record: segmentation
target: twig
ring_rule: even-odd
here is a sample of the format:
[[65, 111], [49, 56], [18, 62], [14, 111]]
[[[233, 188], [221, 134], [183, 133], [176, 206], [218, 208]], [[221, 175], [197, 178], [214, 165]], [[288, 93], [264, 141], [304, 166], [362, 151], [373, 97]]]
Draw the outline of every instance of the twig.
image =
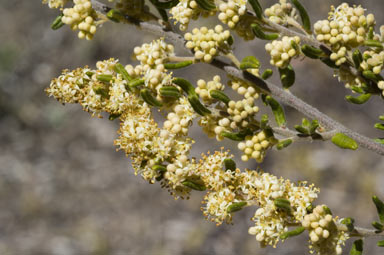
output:
[[[323, 126], [329, 130], [332, 130], [343, 133], [352, 138], [362, 147], [375, 152], [380, 155], [384, 155], [384, 145], [380, 144], [369, 138], [351, 130], [314, 107], [308, 104], [292, 94], [281, 88], [271, 83], [253, 75], [247, 72], [243, 71], [216, 58], [210, 64], [224, 71], [231, 76], [242, 80], [251, 84], [252, 85], [277, 98], [283, 103], [292, 107], [312, 119], [317, 119]], [[140, 22], [136, 25], [143, 30], [161, 37], [164, 37], [175, 44], [183, 46], [184, 48], [185, 42], [184, 38], [179, 34], [169, 31], [165, 31], [164, 28], [159, 25], [153, 24], [146, 22]], [[92, 3], [95, 9], [103, 13], [107, 12], [110, 9], [96, 0], [92, 0]], [[294, 33], [299, 34], [299, 33], [289, 30], [279, 25], [272, 23], [275, 26], [280, 28], [287, 33]], [[306, 42], [313, 45], [314, 41], [306, 37]]]

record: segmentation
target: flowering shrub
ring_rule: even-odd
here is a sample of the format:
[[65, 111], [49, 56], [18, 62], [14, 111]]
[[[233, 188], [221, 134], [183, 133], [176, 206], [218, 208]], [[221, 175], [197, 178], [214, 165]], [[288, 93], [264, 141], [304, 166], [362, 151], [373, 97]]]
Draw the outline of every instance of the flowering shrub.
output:
[[[109, 114], [109, 119], [121, 121], [115, 145], [131, 157], [133, 169], [150, 183], [160, 183], [175, 199], [188, 197], [192, 191], [206, 191], [201, 208], [205, 217], [218, 225], [231, 222], [234, 213], [247, 207], [257, 207], [252, 220], [255, 224], [247, 230], [263, 245], [276, 246], [279, 242], [308, 231], [310, 251], [319, 254], [341, 254], [347, 238], [380, 235], [384, 230], [384, 203], [374, 195], [373, 199], [381, 221], [372, 223], [375, 229], [355, 228], [353, 219], [334, 216], [326, 205], [314, 205], [320, 189], [304, 181], [297, 183], [262, 171], [237, 168], [232, 154], [223, 148], [213, 153], [202, 154], [200, 160], [189, 156], [194, 141], [188, 134], [193, 122], [197, 122], [208, 136], [218, 140], [229, 139], [237, 143], [243, 161], [254, 160], [260, 164], [271, 149], [282, 149], [299, 140], [330, 140], [342, 149], [355, 149], [362, 147], [384, 156], [384, 139], [371, 139], [352, 131], [288, 92], [295, 81], [295, 73], [292, 63], [295, 58], [306, 57], [321, 61], [334, 70], [335, 75], [355, 96], [345, 96], [350, 103], [363, 104], [373, 96], [384, 97], [384, 79], [381, 75], [384, 59], [384, 25], [377, 34], [375, 18], [360, 6], [344, 3], [336, 7], [332, 6], [328, 18], [316, 22], [312, 28], [308, 14], [301, 2], [281, 0], [263, 11], [258, 1], [228, 0], [172, 0], [168, 1], [120, 0], [107, 3], [92, 0], [42, 0], [51, 8], [58, 8], [63, 13], [51, 24], [54, 30], [66, 24], [78, 31], [78, 38], [90, 40], [94, 37], [98, 26], [105, 22], [124, 22], [161, 35], [161, 38], [134, 48], [133, 53], [138, 65], [125, 65], [114, 59], [98, 61], [95, 70], [87, 66], [70, 71], [66, 69], [58, 78], [54, 78], [45, 92], [62, 103], [77, 103], [93, 116], [101, 117], [103, 113]], [[249, 56], [240, 61], [233, 53], [233, 31], [245, 40], [260, 39], [268, 41], [264, 47], [271, 57], [270, 64], [277, 67], [283, 89], [266, 80], [274, 73], [271, 69], [261, 70], [261, 64], [255, 56]], [[196, 84], [173, 74], [172, 70], [186, 67], [202, 61], [225, 71], [229, 79], [228, 86], [238, 93], [241, 99], [231, 99], [226, 93], [222, 78], [216, 74], [208, 81], [199, 78]], [[291, 131], [288, 127], [281, 103], [294, 107], [312, 120], [305, 119]], [[215, 15], [221, 23], [213, 27], [191, 28], [190, 20]], [[164, 123], [156, 123], [152, 114], [154, 107], [165, 114]], [[357, 239], [351, 249], [351, 254], [362, 254], [362, 239]], [[261, 107], [271, 107], [275, 121], [270, 121], [270, 116], [257, 114]], [[191, 56], [179, 56], [175, 50], [176, 44], [190, 50]], [[180, 35], [172, 25], [177, 25], [181, 31], [192, 30]], [[160, 16], [152, 12], [148, 4], [154, 5]], [[378, 122], [375, 127], [384, 131], [384, 125]]]

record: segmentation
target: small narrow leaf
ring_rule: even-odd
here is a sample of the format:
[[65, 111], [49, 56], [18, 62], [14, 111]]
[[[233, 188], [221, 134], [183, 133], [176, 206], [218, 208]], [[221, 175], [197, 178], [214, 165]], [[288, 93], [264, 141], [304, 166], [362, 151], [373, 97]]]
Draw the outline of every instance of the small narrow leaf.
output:
[[302, 21], [303, 27], [308, 33], [311, 33], [311, 24], [309, 16], [307, 12], [301, 3], [297, 0], [291, 0], [292, 2], [295, 6], [297, 10], [298, 10]]
[[235, 161], [230, 158], [226, 158], [225, 160], [224, 158], [224, 162], [223, 160], [224, 164], [225, 170], [229, 170], [234, 171], [236, 170], [236, 165]]
[[258, 19], [262, 19], [263, 15], [263, 11], [261, 6], [259, 2], [257, 1], [259, 0], [249, 0], [249, 2], [253, 9]]
[[142, 89], [140, 92], [140, 94], [143, 100], [148, 104], [152, 106], [161, 107], [162, 105], [162, 103], [156, 99], [156, 98], [152, 96], [151, 92], [147, 89]]
[[297, 236], [304, 232], [305, 230], [305, 228], [303, 227], [299, 227], [291, 231], [288, 231], [284, 233], [281, 235], [280, 236], [281, 239], [284, 240], [291, 237]]
[[107, 16], [107, 18], [114, 22], [118, 23], [122, 20], [124, 19], [124, 15], [119, 11], [115, 9], [110, 9], [112, 10], [109, 10], [106, 16]]
[[241, 70], [252, 69], [256, 69], [260, 67], [260, 63], [258, 59], [256, 57], [252, 56], [248, 56], [244, 58], [243, 59], [240, 64], [240, 68]]
[[360, 67], [360, 65], [363, 61], [363, 57], [361, 53], [357, 48], [353, 53], [352, 57], [355, 67], [355, 68], [359, 69]]
[[309, 131], [310, 134], [314, 134], [316, 130], [319, 126], [318, 120], [312, 120], [312, 122], [310, 126]]
[[352, 255], [361, 255], [363, 251], [363, 240], [361, 239], [357, 240], [353, 243], [353, 244], [349, 254]]
[[346, 149], [356, 150], [358, 147], [358, 145], [356, 141], [346, 135], [342, 133], [338, 133], [334, 135], [331, 140], [334, 144], [341, 148]]
[[201, 8], [207, 11], [210, 11], [216, 9], [216, 6], [214, 2], [210, 0], [195, 0], [196, 2], [199, 6]]
[[350, 95], [345, 96], [345, 99], [349, 102], [355, 104], [363, 104], [365, 103], [370, 99], [371, 95], [372, 94], [366, 93], [368, 94], [363, 94], [357, 97], [354, 97]]
[[223, 92], [219, 90], [211, 90], [210, 92], [210, 96], [215, 99], [220, 101], [227, 105], [228, 105], [229, 101], [230, 103], [230, 98]]
[[239, 211], [244, 208], [247, 204], [247, 202], [235, 202], [233, 203], [227, 207], [227, 212], [230, 213], [236, 212]]
[[287, 89], [293, 85], [295, 81], [295, 73], [291, 65], [287, 65], [289, 66], [283, 69], [281, 68], [279, 68], [280, 77], [283, 87], [283, 88]]
[[243, 141], [245, 138], [246, 134], [238, 132], [239, 133], [235, 133], [224, 131], [220, 133], [221, 136], [227, 138], [231, 140], [238, 141]]
[[173, 86], [164, 86], [159, 89], [159, 91], [161, 96], [164, 97], [178, 98], [182, 95], [181, 94], [179, 90], [179, 89]]
[[297, 131], [302, 134], [309, 136], [310, 134], [308, 129], [300, 125], [295, 125], [294, 127], [296, 130]]
[[138, 78], [131, 80], [128, 84], [128, 86], [133, 88], [141, 85], [145, 84], [145, 80], [140, 78]]
[[192, 95], [197, 96], [194, 86], [188, 81], [182, 78], [174, 78], [173, 81], [173, 83], [177, 85], [181, 88], [182, 88], [184, 92], [186, 92], [189, 96]]
[[263, 129], [267, 128], [269, 120], [268, 116], [267, 114], [263, 114], [260, 121], [260, 125], [262, 129]]
[[206, 189], [205, 185], [194, 181], [192, 180], [186, 180], [182, 182], [183, 185], [194, 190], [201, 191], [205, 191]]
[[376, 221], [374, 221], [373, 223], [372, 221], [372, 226], [376, 229], [377, 229], [376, 233], [380, 233], [381, 232], [384, 230], [384, 228], [383, 224], [380, 223]]
[[317, 59], [324, 55], [323, 51], [320, 49], [314, 47], [307, 44], [304, 44], [301, 48], [301, 50], [305, 56], [306, 56], [313, 59]]
[[326, 58], [321, 58], [321, 61], [328, 66], [334, 69], [339, 69], [340, 67], [336, 65], [334, 61], [333, 61], [328, 57], [324, 57]]
[[163, 9], [169, 9], [175, 6], [179, 3], [179, 0], [172, 0], [164, 2], [162, 2], [158, 0], [150, 0], [151, 3], [158, 8]]
[[324, 205], [323, 208], [326, 214], [333, 215], [332, 212], [328, 206]]
[[266, 80], [272, 76], [273, 74], [273, 70], [271, 69], [266, 69], [263, 73], [261, 77], [262, 77], [262, 79]]
[[112, 121], [120, 117], [122, 115], [120, 114], [110, 114], [108, 118], [111, 122]]
[[384, 144], [384, 138], [378, 138], [373, 140], [376, 142], [382, 144]]
[[290, 213], [292, 210], [289, 200], [288, 200], [284, 198], [278, 198], [274, 200], [274, 204], [276, 207], [285, 211], [288, 213]]
[[178, 69], [186, 67], [194, 63], [192, 62], [194, 61], [188, 60], [186, 61], [185, 61], [174, 63], [165, 63], [164, 65], [165, 69]]
[[384, 224], [384, 204], [377, 196], [373, 196], [372, 199], [376, 207], [379, 217], [381, 223]]
[[279, 142], [276, 146], [277, 149], [280, 150], [281, 150], [287, 147], [291, 144], [292, 144], [293, 140], [291, 139], [288, 139], [280, 141]]
[[66, 24], [62, 22], [62, 20], [63, 14], [62, 14], [58, 16], [57, 16], [51, 25], [51, 29], [56, 30], [57, 30]]
[[366, 78], [371, 80], [377, 82], [380, 80], [378, 76], [376, 74], [369, 70], [366, 70], [362, 72], [362, 75]]
[[384, 124], [378, 123], [377, 123], [373, 126], [377, 129], [384, 130]]
[[254, 23], [251, 25], [252, 31], [257, 38], [264, 40], [274, 40], [278, 38], [279, 36], [279, 34], [275, 33], [266, 34], [258, 24]]
[[166, 172], [167, 170], [165, 166], [161, 165], [155, 165], [151, 168], [155, 171], [158, 172]]
[[379, 41], [375, 40], [366, 40], [364, 43], [364, 45], [370, 47], [374, 47], [382, 49], [383, 48], [383, 44]]
[[275, 117], [276, 122], [280, 127], [286, 125], [286, 120], [284, 111], [282, 107], [279, 103], [279, 102], [275, 100], [275, 99], [268, 95], [265, 99], [266, 101], [270, 106]]
[[379, 119], [383, 121], [384, 121], [384, 115], [380, 115], [382, 116], [379, 116]]
[[190, 103], [192, 107], [196, 112], [197, 113], [202, 116], [205, 116], [211, 113], [211, 111], [204, 106], [200, 101], [198, 97], [195, 95], [190, 95], [189, 97], [188, 95], [188, 100]]
[[98, 74], [100, 75], [96, 75], [96, 79], [102, 82], [109, 83], [113, 78], [113, 76], [112, 75], [104, 74]]
[[354, 219], [349, 217], [348, 218], [344, 218], [341, 222], [342, 224], [346, 225], [346, 226], [350, 232], [354, 230]]
[[384, 247], [384, 240], [380, 241], [377, 242], [377, 246], [382, 247]]

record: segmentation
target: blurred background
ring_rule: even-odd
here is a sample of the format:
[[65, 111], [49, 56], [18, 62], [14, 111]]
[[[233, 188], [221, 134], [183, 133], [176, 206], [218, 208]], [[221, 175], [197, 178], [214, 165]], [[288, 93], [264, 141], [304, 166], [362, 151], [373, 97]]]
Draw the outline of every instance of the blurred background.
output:
[[[288, 240], [277, 248], [260, 248], [254, 237], [247, 233], [254, 210], [252, 207], [235, 214], [234, 225], [217, 226], [205, 220], [200, 210], [201, 193], [194, 193], [190, 200], [175, 200], [157, 185], [150, 185], [134, 175], [128, 158], [121, 152], [116, 152], [112, 141], [117, 137], [118, 122], [94, 118], [82, 111], [79, 105], [63, 105], [45, 95], [44, 90], [50, 83], [50, 79], [59, 75], [64, 68], [72, 69], [86, 65], [94, 67], [96, 61], [114, 57], [127, 64], [131, 62], [132, 47], [155, 38], [128, 25], [116, 24], [106, 24], [99, 29], [93, 41], [78, 40], [76, 33], [65, 27], [55, 32], [50, 29], [51, 22], [59, 13], [49, 9], [39, 1], [0, 0], [0, 255], [49, 254], [55, 255], [104, 254], [182, 255], [205, 254], [229, 255], [236, 254], [308, 254], [307, 239], [305, 235]], [[329, 142], [314, 143], [297, 143], [282, 151], [269, 151], [264, 163], [260, 165], [250, 162], [239, 166], [253, 168], [260, 167], [266, 171], [295, 181], [306, 180], [322, 189], [317, 203], [326, 203], [337, 216], [355, 218], [359, 226], [369, 227], [371, 221], [378, 219], [370, 197], [375, 194], [384, 198], [384, 158], [366, 150], [348, 151], [339, 149]], [[351, 128], [371, 137], [379, 136], [372, 126], [383, 111], [383, 102], [377, 98], [362, 106], [348, 104], [343, 98], [349, 92], [334, 78], [331, 70], [317, 61], [296, 59], [293, 63], [297, 74], [297, 81], [292, 90], [297, 95]], [[231, 142], [218, 143], [214, 140], [207, 140], [195, 124], [190, 135], [197, 140], [192, 155], [197, 157], [201, 152], [212, 151], [224, 145], [238, 155], [236, 145]], [[264, 63], [263, 68], [269, 67], [263, 43], [258, 40], [246, 43], [237, 38], [235, 52], [240, 59], [248, 55], [255, 55]], [[313, 21], [326, 18], [331, 4], [337, 5], [342, 1], [302, 1], [307, 6]], [[203, 64], [188, 68], [187, 73], [177, 72], [195, 82], [199, 78], [211, 79], [218, 71]], [[347, 1], [351, 4], [361, 4], [376, 16], [378, 24], [384, 24], [382, 13], [384, 7], [381, 0]], [[365, 241], [365, 254], [383, 254], [384, 250], [376, 247], [376, 238], [370, 238]], [[286, 107], [290, 127], [301, 122], [302, 115]], [[203, 21], [209, 25], [214, 25], [215, 19]], [[272, 3], [264, 0], [262, 6]]]

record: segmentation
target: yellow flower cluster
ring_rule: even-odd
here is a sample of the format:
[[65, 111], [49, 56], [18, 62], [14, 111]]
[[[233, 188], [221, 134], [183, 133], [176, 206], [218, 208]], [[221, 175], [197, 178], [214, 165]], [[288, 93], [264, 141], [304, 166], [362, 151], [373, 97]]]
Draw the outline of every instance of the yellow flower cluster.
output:
[[197, 87], [195, 90], [195, 91], [202, 99], [204, 101], [208, 103], [212, 103], [213, 99], [210, 94], [211, 91], [214, 90], [224, 90], [225, 86], [221, 83], [221, 79], [219, 75], [215, 75], [213, 78], [213, 80], [211, 81], [206, 82], [205, 80], [201, 79], [197, 81]]
[[175, 104], [172, 111], [167, 115], [167, 119], [164, 123], [164, 128], [170, 132], [174, 134], [178, 134], [187, 135], [189, 126], [192, 124], [193, 119], [197, 117], [197, 114], [195, 113], [187, 99], [185, 97], [181, 97]]
[[267, 51], [271, 56], [270, 64], [276, 66], [280, 68], [284, 68], [287, 67], [290, 62], [290, 60], [294, 57], [298, 56], [301, 52], [295, 47], [300, 44], [300, 39], [298, 36], [292, 37], [285, 36], [280, 40], [275, 40], [270, 43], [266, 44], [265, 48]]
[[325, 210], [326, 207], [324, 205], [316, 206], [311, 214], [307, 214], [302, 222], [302, 226], [308, 229], [311, 244], [310, 248], [318, 254], [321, 255], [337, 255], [342, 254], [342, 246], [348, 238], [348, 236], [345, 232], [338, 230], [335, 220], [330, 213]]
[[287, 3], [287, 1], [285, 0], [279, 0], [279, 3], [277, 3], [268, 8], [265, 9], [264, 13], [268, 18], [271, 21], [279, 24], [283, 24], [287, 22], [287, 18], [291, 18], [296, 19], [297, 17], [296, 9], [294, 9], [291, 3]]
[[333, 52], [330, 56], [330, 58], [335, 64], [339, 66], [346, 62], [347, 61], [346, 54], [347, 56], [347, 51], [346, 47], [341, 47], [337, 52]]
[[369, 70], [376, 74], [380, 74], [381, 71], [383, 67], [384, 61], [384, 51], [376, 52], [372, 50], [367, 50], [369, 51], [365, 51], [363, 54], [365, 60], [360, 64], [360, 67], [364, 70]]
[[243, 154], [241, 158], [243, 161], [247, 161], [251, 158], [253, 158], [258, 162], [262, 162], [265, 156], [266, 150], [271, 147], [271, 143], [269, 139], [264, 131], [259, 132], [259, 133], [252, 136], [247, 136], [244, 142], [239, 142], [238, 146], [239, 149], [244, 152], [244, 156]]
[[80, 30], [77, 36], [81, 39], [86, 38], [87, 40], [91, 40], [96, 32], [96, 23], [95, 21], [97, 17], [96, 12], [93, 10], [92, 5], [90, 0], [74, 0], [74, 4], [73, 8], [67, 8], [63, 10], [62, 22], [70, 26], [72, 30]]
[[374, 28], [375, 20], [373, 14], [365, 15], [365, 10], [360, 6], [356, 6], [350, 7], [347, 3], [343, 3], [336, 8], [333, 5], [328, 20], [322, 20], [318, 21], [314, 24], [314, 28], [316, 35], [316, 39], [319, 41], [329, 45], [334, 49], [338, 49], [343, 46], [350, 48], [358, 47], [363, 44], [369, 34], [369, 30]]
[[[259, 92], [258, 94], [254, 87], [250, 86], [247, 84], [243, 82], [236, 80], [231, 80], [229, 83], [229, 84], [233, 90], [234, 90], [240, 95], [244, 96], [245, 99], [252, 98], [255, 100], [259, 98]], [[251, 70], [255, 70], [251, 72], [255, 75], [258, 76], [258, 69], [253, 69]]]
[[246, 12], [246, 7], [247, 1], [245, 0], [229, 0], [226, 2], [224, 2], [219, 5], [220, 14], [218, 16], [219, 20], [226, 24], [231, 28], [233, 29], [239, 21], [241, 16], [245, 14]]
[[49, 8], [63, 8], [67, 1], [68, 3], [68, 0], [42, 0], [43, 5], [44, 4], [48, 4]]
[[213, 57], [217, 55], [220, 47], [227, 47], [226, 43], [230, 36], [231, 36], [229, 30], [224, 31], [222, 25], [218, 25], [213, 29], [209, 29], [206, 27], [201, 27], [200, 29], [196, 28], [192, 30], [192, 33], [186, 33], [184, 37], [188, 42], [186, 43], [186, 47], [194, 50], [196, 59], [201, 60], [208, 63], [212, 61]]
[[171, 16], [170, 18], [175, 20], [175, 25], [178, 21], [180, 23], [179, 27], [181, 31], [185, 31], [188, 27], [189, 23], [191, 19], [195, 20], [199, 17], [201, 16], [205, 17], [215, 15], [216, 11], [217, 10], [207, 11], [206, 11], [200, 8], [195, 0], [180, 0], [178, 4], [175, 6], [171, 8], [170, 12]]
[[227, 111], [231, 118], [231, 122], [227, 124], [230, 128], [235, 129], [239, 127], [240, 127], [244, 128], [248, 126], [252, 119], [255, 114], [259, 112], [259, 107], [255, 105], [254, 104], [254, 98], [251, 97], [246, 99], [235, 101], [231, 100], [228, 104], [228, 107]]

